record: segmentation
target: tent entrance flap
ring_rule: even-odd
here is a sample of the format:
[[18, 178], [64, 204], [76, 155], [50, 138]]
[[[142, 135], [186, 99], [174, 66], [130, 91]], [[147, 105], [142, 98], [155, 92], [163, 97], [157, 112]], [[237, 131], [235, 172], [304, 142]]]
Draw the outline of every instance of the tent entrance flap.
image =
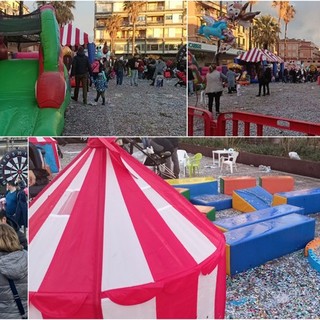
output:
[[8, 37], [13, 36], [27, 35], [38, 34], [41, 32], [41, 26], [40, 11], [38, 10], [30, 14], [21, 16], [15, 16], [7, 15], [3, 13], [0, 13], [0, 36], [4, 36]]

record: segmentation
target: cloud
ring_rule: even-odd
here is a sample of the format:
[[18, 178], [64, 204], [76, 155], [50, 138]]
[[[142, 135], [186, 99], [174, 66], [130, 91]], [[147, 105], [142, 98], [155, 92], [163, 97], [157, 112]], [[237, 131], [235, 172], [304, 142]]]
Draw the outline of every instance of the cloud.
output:
[[[310, 40], [320, 47], [320, 30], [317, 26], [319, 19], [320, 5], [320, 1], [291, 1], [290, 3], [294, 6], [296, 10], [296, 14], [294, 19], [288, 24], [288, 37], [292, 38]], [[254, 5], [253, 10], [261, 10], [261, 15], [269, 14], [273, 16], [277, 19], [278, 15], [276, 8], [272, 8], [272, 1], [258, 1], [258, 3]], [[284, 24], [282, 20], [281, 25], [282, 37], [284, 37]]]

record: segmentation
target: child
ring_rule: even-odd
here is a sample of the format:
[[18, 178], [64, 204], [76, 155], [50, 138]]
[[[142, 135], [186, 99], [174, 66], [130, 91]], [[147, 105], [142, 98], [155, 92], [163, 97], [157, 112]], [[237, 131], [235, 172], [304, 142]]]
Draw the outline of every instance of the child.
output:
[[155, 80], [156, 86], [157, 87], [163, 87], [164, 76], [163, 76], [161, 72], [158, 72], [158, 73]]
[[103, 73], [99, 73], [98, 76], [98, 77], [95, 81], [94, 79], [95, 88], [96, 86], [97, 95], [96, 99], [93, 100], [97, 103], [100, 96], [102, 97], [102, 105], [105, 105], [105, 90], [106, 90], [108, 86], [107, 81]]

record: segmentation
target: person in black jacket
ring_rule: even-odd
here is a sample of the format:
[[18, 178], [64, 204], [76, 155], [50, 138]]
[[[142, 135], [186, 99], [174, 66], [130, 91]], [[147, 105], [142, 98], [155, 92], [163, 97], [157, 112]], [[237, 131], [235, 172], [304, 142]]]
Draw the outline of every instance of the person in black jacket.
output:
[[92, 69], [88, 58], [85, 54], [84, 52], [84, 48], [80, 46], [78, 49], [77, 54], [74, 58], [72, 63], [71, 76], [75, 76], [75, 80], [76, 86], [75, 85], [74, 96], [71, 98], [76, 101], [77, 101], [79, 92], [80, 84], [81, 82], [83, 93], [83, 104], [87, 104], [88, 79], [88, 72], [92, 77]]

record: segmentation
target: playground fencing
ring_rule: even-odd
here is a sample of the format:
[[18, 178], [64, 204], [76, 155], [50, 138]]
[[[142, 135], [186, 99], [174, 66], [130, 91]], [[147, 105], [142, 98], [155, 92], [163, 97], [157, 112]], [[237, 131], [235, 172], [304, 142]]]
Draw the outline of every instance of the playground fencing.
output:
[[201, 128], [203, 128], [203, 136], [227, 136], [228, 129], [231, 125], [232, 136], [263, 136], [264, 129], [268, 127], [297, 133], [301, 133], [308, 136], [316, 136], [320, 135], [320, 123], [312, 123], [304, 121], [276, 117], [244, 112], [228, 112], [220, 114], [217, 119], [214, 119], [211, 112], [200, 108], [189, 106], [188, 109], [188, 136], [194, 136], [195, 122], [196, 119], [200, 119], [201, 124]]

